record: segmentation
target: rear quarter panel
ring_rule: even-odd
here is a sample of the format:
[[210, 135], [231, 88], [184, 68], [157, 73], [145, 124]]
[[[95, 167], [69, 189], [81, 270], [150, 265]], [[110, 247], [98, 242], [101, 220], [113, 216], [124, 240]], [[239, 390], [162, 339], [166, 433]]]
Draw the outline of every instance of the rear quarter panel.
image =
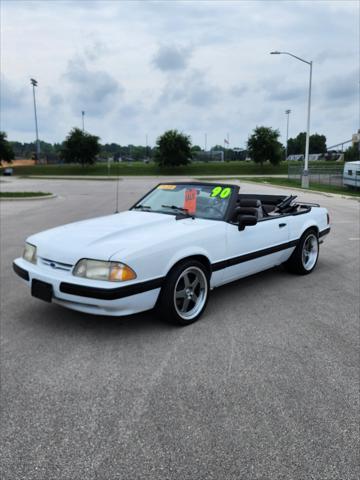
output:
[[319, 232], [320, 232], [328, 227], [327, 218], [327, 209], [320, 207], [311, 207], [310, 211], [305, 213], [291, 216], [289, 221], [290, 231], [290, 240], [294, 240], [299, 239], [302, 235], [308, 228], [315, 227], [317, 228]]

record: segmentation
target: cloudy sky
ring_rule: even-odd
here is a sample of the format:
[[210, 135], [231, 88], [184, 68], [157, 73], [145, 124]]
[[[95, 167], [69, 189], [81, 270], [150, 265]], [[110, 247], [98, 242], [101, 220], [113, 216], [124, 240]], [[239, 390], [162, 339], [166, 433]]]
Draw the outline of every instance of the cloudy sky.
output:
[[147, 134], [151, 146], [165, 129], [176, 128], [191, 135], [193, 142], [203, 147], [206, 132], [209, 145], [220, 144], [229, 133], [231, 146], [244, 146], [251, 130], [258, 124], [280, 129], [283, 142], [286, 132], [285, 109], [291, 109], [290, 137], [305, 129], [309, 66], [286, 55], [268, 55], [271, 50], [289, 51], [314, 63], [311, 131], [326, 134], [329, 145], [348, 140], [359, 127], [359, 1], [148, 1], [85, 0], [69, 1], [51, 0], [33, 1], [1, 0], [1, 130], [6, 130], [10, 140], [32, 141], [35, 135], [30, 77], [38, 79], [37, 96], [40, 138], [46, 141], [62, 141], [72, 126], [81, 126], [81, 111], [86, 110], [85, 122], [87, 130], [101, 137], [102, 142], [145, 144]]

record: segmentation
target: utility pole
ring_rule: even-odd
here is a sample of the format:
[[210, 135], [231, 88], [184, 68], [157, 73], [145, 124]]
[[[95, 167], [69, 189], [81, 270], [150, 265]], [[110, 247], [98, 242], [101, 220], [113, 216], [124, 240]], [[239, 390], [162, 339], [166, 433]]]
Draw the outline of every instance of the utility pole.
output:
[[37, 113], [36, 104], [35, 89], [38, 85], [38, 81], [32, 78], [31, 77], [30, 81], [33, 88], [33, 93], [34, 113], [35, 119], [36, 139], [36, 162], [39, 163], [40, 161], [40, 145], [38, 131]]
[[82, 114], [82, 130], [84, 134], [84, 122], [85, 112], [83, 109]]
[[305, 157], [305, 162], [302, 177], [302, 188], [309, 188], [309, 174], [308, 170], [309, 158], [309, 149], [310, 127], [311, 100], [312, 80], [312, 73], [313, 61], [308, 61], [293, 54], [289, 52], [273, 51], [269, 53], [278, 55], [283, 54], [288, 55], [310, 66], [309, 75], [308, 103], [307, 114], [307, 127], [306, 134]]
[[308, 97], [308, 101], [307, 124], [306, 138], [305, 155], [305, 162], [303, 174], [302, 179], [302, 188], [309, 188], [309, 174], [308, 170], [309, 158], [309, 149], [310, 127], [310, 123], [311, 101], [312, 78], [312, 69], [313, 61], [308, 62], [310, 69], [309, 86]]
[[291, 111], [292, 110], [288, 109], [285, 112], [285, 113], [287, 116], [287, 123], [286, 138], [285, 155], [285, 162], [287, 159], [287, 155], [288, 157], [287, 151], [288, 153], [288, 145], [289, 127], [289, 118]]

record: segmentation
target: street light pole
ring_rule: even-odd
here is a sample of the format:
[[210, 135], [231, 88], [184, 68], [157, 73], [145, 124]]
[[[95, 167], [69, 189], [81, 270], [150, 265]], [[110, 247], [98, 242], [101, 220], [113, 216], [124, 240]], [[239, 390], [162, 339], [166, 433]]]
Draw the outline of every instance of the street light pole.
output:
[[40, 161], [40, 145], [38, 133], [38, 126], [37, 117], [36, 102], [35, 91], [35, 87], [37, 87], [38, 83], [35, 79], [31, 78], [30, 81], [33, 88], [33, 93], [34, 113], [35, 119], [36, 139], [36, 151], [37, 151], [36, 155], [37, 159], [37, 163], [41, 162]]
[[285, 155], [285, 160], [287, 160], [288, 144], [289, 126], [289, 116], [291, 112], [290, 108], [285, 111], [285, 113], [287, 116], [287, 123], [286, 138]]
[[309, 188], [309, 174], [308, 170], [309, 158], [309, 148], [310, 126], [311, 100], [312, 76], [312, 68], [313, 62], [305, 60], [293, 54], [288, 52], [272, 51], [271, 54], [285, 54], [290, 56], [300, 61], [309, 65], [310, 67], [310, 74], [309, 83], [308, 100], [307, 123], [306, 139], [305, 152], [305, 159], [304, 168], [302, 176], [302, 188]]
[[85, 111], [82, 111], [82, 130], [84, 133], [84, 123]]
[[309, 153], [310, 120], [311, 102], [312, 77], [312, 61], [310, 61], [310, 72], [309, 83], [308, 102], [307, 125], [306, 141], [305, 152], [305, 161], [304, 170], [302, 178], [302, 187], [305, 188], [309, 188], [309, 177], [308, 173]]

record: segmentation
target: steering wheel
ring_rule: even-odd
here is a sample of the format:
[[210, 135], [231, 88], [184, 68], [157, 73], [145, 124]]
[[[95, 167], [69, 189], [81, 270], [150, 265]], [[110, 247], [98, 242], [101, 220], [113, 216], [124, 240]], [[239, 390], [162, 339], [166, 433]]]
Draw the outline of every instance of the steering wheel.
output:
[[221, 208], [218, 202], [212, 201], [208, 208], [210, 209], [208, 210], [215, 212], [220, 216], [222, 217], [224, 214], [224, 213]]
[[218, 214], [221, 218], [223, 215], [223, 213], [219, 207], [211, 205], [208, 209], [209, 212], [213, 212]]

